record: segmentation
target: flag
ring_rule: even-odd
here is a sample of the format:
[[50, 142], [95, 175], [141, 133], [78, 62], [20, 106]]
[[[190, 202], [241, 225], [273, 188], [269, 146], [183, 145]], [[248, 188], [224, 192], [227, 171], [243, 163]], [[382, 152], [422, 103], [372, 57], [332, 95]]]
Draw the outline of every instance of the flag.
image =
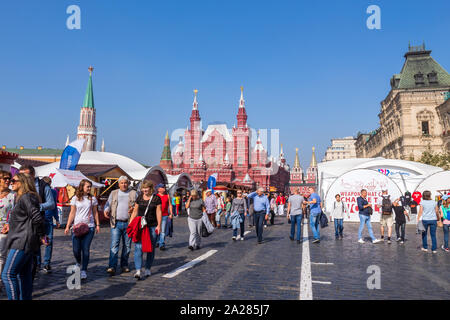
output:
[[75, 170], [76, 167], [80, 158], [83, 146], [85, 142], [85, 139], [79, 139], [70, 143], [64, 150], [62, 154], [60, 162], [60, 167], [58, 168], [65, 170]]
[[216, 182], [218, 174], [219, 173], [215, 173], [211, 175], [210, 175], [208, 179], [207, 184], [208, 189], [214, 190], [212, 189], [216, 186]]

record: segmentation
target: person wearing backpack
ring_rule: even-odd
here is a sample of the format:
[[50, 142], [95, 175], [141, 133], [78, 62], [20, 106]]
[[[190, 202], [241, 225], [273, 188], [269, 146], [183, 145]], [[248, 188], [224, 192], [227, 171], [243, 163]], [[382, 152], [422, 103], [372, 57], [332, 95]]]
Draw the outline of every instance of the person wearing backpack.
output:
[[397, 242], [401, 241], [400, 242], [400, 244], [403, 244], [405, 240], [405, 236], [406, 216], [410, 221], [410, 217], [408, 213], [401, 200], [402, 199], [398, 199], [394, 201], [393, 205], [393, 209], [395, 213], [395, 220], [396, 228]]
[[440, 207], [441, 218], [443, 222], [444, 244], [440, 247], [446, 252], [449, 252], [449, 248], [448, 241], [449, 237], [450, 217], [450, 199], [449, 195], [443, 195], [442, 198], [442, 204]]
[[389, 190], [386, 189], [382, 190], [382, 196], [379, 200], [378, 205], [381, 206], [380, 229], [381, 227], [381, 240], [384, 240], [384, 228], [387, 227], [388, 229], [388, 235], [387, 244], [391, 244], [392, 227], [393, 227], [394, 222], [392, 214], [393, 212], [393, 207], [392, 202], [390, 198], [390, 195], [388, 195], [388, 191]]
[[341, 239], [343, 239], [343, 231], [344, 227], [343, 226], [344, 214], [346, 213], [348, 218], [350, 218], [348, 211], [347, 205], [342, 201], [339, 194], [336, 194], [335, 197], [336, 200], [333, 205], [333, 209], [330, 216], [334, 219], [335, 232], [335, 236], [336, 240]]

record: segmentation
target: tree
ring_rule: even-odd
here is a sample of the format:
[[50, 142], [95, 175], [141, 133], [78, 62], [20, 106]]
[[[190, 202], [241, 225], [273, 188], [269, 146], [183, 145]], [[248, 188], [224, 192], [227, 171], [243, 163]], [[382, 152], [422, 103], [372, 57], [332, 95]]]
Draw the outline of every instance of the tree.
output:
[[428, 150], [423, 152], [419, 162], [426, 164], [435, 166], [443, 168], [445, 170], [449, 170], [450, 168], [450, 152], [436, 153], [431, 152], [431, 150]]

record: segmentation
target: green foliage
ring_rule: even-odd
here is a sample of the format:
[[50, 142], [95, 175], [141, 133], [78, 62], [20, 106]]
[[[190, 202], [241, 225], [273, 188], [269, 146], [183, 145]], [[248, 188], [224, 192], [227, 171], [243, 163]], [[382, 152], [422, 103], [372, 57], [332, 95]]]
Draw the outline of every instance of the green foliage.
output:
[[435, 166], [443, 168], [445, 170], [449, 170], [450, 168], [450, 153], [448, 152], [438, 153], [434, 153], [429, 150], [423, 152], [419, 162], [426, 164]]

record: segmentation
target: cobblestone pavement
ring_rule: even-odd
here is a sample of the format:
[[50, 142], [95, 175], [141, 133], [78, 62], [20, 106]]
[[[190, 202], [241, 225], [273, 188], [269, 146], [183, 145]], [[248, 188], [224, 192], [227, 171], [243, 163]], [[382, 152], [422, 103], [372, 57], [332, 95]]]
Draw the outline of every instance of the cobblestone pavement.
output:
[[[174, 236], [166, 241], [167, 251], [157, 249], [151, 276], [143, 281], [134, 279], [133, 244], [130, 259], [131, 273], [109, 276], [106, 272], [109, 257], [110, 233], [109, 226], [102, 227], [101, 231], [93, 240], [87, 280], [83, 280], [79, 290], [69, 290], [65, 284], [69, 276], [66, 272], [67, 267], [74, 264], [70, 237], [64, 235], [62, 230], [55, 230], [52, 274], [39, 273], [35, 282], [33, 299], [53, 300], [58, 299], [170, 299], [219, 299], [223, 300], [248, 299], [299, 300], [299, 295], [303, 245], [289, 239], [289, 225], [284, 217], [276, 217], [275, 225], [264, 229], [264, 242], [257, 245], [255, 229], [251, 228], [244, 241], [233, 242], [231, 229], [218, 229], [209, 238], [202, 238], [202, 249], [191, 252], [187, 247], [189, 234], [186, 217], [177, 217], [174, 222]], [[309, 243], [313, 299], [450, 299], [449, 254], [440, 249], [443, 240], [442, 229], [438, 229], [438, 254], [420, 252], [421, 238], [415, 232], [415, 226], [407, 226], [407, 241], [402, 245], [398, 243], [358, 244], [357, 237], [358, 223], [345, 223], [344, 240], [335, 240], [333, 225], [321, 230], [322, 240], [319, 244]], [[172, 278], [166, 278], [162, 276], [214, 249], [218, 251], [196, 265]], [[369, 290], [366, 283], [370, 275], [366, 269], [371, 265], [378, 265], [381, 271], [381, 290]], [[375, 235], [379, 236], [379, 223], [373, 223]]]

